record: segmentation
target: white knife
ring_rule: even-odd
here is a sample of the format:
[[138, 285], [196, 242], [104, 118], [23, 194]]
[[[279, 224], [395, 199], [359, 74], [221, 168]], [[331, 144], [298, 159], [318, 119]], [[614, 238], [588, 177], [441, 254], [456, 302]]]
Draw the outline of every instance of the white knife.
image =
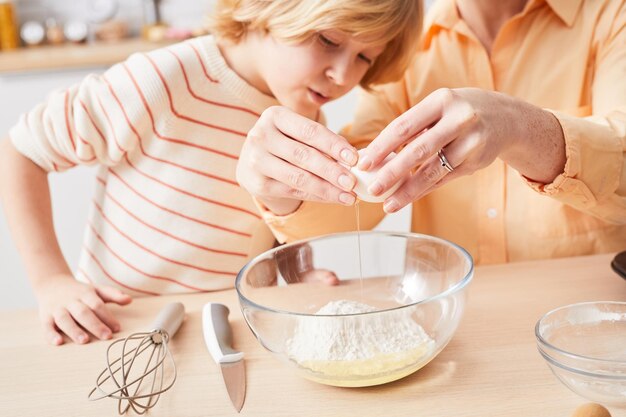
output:
[[204, 305], [202, 318], [204, 339], [207, 347], [215, 362], [220, 365], [223, 378], [229, 396], [233, 405], [238, 413], [242, 408], [245, 400], [246, 386], [245, 368], [243, 358], [243, 352], [236, 351], [232, 347], [232, 331], [228, 320], [229, 310], [227, 306], [217, 303], [208, 303]]

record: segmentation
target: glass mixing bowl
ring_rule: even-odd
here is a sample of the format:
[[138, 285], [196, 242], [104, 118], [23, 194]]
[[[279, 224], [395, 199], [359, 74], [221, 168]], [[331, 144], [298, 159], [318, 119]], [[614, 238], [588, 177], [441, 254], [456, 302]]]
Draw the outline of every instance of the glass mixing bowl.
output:
[[355, 387], [383, 384], [411, 374], [427, 364], [445, 347], [452, 337], [462, 316], [466, 300], [466, 289], [473, 276], [473, 259], [463, 248], [445, 240], [425, 235], [381, 232], [357, 232], [328, 235], [281, 246], [266, 252], [250, 261], [240, 272], [236, 280], [236, 288], [245, 320], [260, 343], [307, 379], [334, 386]]
[[560, 381], [574, 392], [590, 400], [606, 405], [622, 408], [626, 408], [626, 302], [599, 301], [574, 304], [558, 308], [547, 313], [536, 323], [535, 332], [539, 352], [545, 359], [553, 372]]

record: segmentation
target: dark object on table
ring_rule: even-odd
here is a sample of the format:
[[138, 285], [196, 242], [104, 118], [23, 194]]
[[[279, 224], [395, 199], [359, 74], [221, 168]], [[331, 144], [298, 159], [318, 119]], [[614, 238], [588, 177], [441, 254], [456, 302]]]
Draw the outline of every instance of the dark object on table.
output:
[[623, 278], [626, 279], [626, 251], [625, 251], [618, 253], [612, 261], [611, 264], [612, 269], [619, 275]]

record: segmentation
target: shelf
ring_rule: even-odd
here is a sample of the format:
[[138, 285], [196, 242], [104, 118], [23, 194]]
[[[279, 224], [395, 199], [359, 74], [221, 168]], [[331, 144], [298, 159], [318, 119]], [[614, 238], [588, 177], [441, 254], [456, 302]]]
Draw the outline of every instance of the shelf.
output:
[[134, 52], [144, 52], [171, 44], [171, 42], [164, 42], [160, 43], [150, 42], [140, 39], [128, 39], [113, 43], [109, 43], [67, 44], [56, 46], [45, 46], [22, 48], [12, 51], [0, 51], [0, 75], [22, 73], [34, 71], [43, 71], [73, 69], [91, 67], [106, 67], [124, 60]]

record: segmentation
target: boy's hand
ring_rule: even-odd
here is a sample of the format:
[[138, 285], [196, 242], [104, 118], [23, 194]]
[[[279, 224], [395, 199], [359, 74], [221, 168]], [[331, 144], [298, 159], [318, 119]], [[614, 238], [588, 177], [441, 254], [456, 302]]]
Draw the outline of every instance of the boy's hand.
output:
[[275, 214], [284, 215], [295, 211], [303, 200], [318, 201], [351, 205], [355, 203], [355, 196], [351, 192], [356, 182], [348, 167], [356, 164], [358, 155], [355, 149], [342, 137], [332, 132], [322, 125], [304, 117], [284, 107], [269, 107], [249, 132], [242, 149], [237, 167], [237, 181]]
[[311, 246], [305, 243], [284, 247], [276, 253], [275, 259], [266, 259], [258, 263], [249, 273], [247, 277], [247, 282], [254, 287], [264, 287], [276, 285], [278, 272], [288, 284], [305, 283], [313, 283], [320, 282], [330, 286], [339, 285], [340, 281], [335, 272], [325, 269], [315, 268], [313, 262], [313, 252]]
[[37, 292], [39, 303], [39, 314], [47, 341], [54, 345], [60, 345], [64, 343], [63, 334], [67, 335], [73, 342], [81, 344], [88, 343], [90, 339], [89, 333], [102, 340], [112, 338], [112, 333], [120, 330], [120, 324], [106, 307], [105, 303], [112, 302], [121, 305], [129, 304], [132, 300], [130, 296], [115, 288], [103, 286], [97, 287], [77, 281], [70, 275], [53, 276], [46, 280], [51, 284], [39, 286]]

